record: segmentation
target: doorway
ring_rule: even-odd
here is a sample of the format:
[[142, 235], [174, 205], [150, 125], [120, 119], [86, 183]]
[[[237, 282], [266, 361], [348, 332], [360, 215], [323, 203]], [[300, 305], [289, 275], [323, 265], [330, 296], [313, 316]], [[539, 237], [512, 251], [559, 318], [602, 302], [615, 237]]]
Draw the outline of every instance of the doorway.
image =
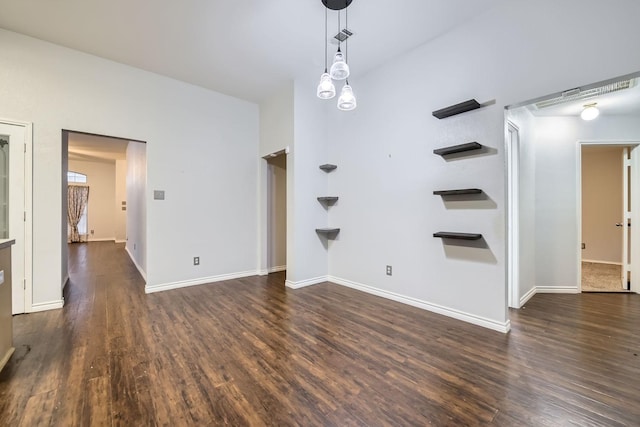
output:
[[32, 311], [32, 248], [31, 244], [32, 212], [32, 125], [29, 123], [0, 119], [0, 199], [1, 206], [0, 219], [0, 238], [16, 240], [11, 250], [12, 258], [11, 266], [12, 272], [12, 314], [20, 314]]
[[267, 272], [272, 273], [286, 271], [287, 265], [287, 156], [285, 151], [275, 153], [271, 154], [265, 158], [267, 165]]
[[[66, 286], [70, 273], [76, 272], [83, 265], [71, 263], [69, 257], [69, 245], [83, 245], [104, 242], [121, 244], [121, 250], [126, 251], [144, 278], [144, 269], [146, 253], [145, 231], [146, 225], [146, 146], [144, 142], [115, 137], [63, 130], [62, 134], [63, 146], [63, 175], [62, 180], [64, 220], [63, 233], [63, 270], [66, 274], [62, 281]], [[77, 190], [79, 186], [87, 191], [88, 197], [82, 212], [69, 209], [70, 203], [71, 190]], [[74, 247], [74, 255], [80, 252]], [[71, 226], [74, 232], [70, 234]]]
[[599, 142], [595, 143], [579, 142], [579, 174], [581, 204], [579, 213], [581, 234], [581, 247], [580, 282], [582, 292], [629, 292], [632, 287], [632, 255], [637, 248], [632, 227], [634, 214], [633, 190], [638, 183], [635, 171], [639, 149], [637, 144], [631, 145], [614, 141], [609, 143]]

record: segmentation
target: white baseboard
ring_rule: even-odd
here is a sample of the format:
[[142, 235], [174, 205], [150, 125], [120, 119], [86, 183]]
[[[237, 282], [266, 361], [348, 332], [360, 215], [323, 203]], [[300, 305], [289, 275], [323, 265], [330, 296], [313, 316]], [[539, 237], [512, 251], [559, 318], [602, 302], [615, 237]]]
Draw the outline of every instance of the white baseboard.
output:
[[225, 274], [188, 280], [152, 285], [145, 285], [145, 292], [147, 294], [181, 288], [200, 285], [209, 284], [216, 282], [252, 276], [258, 275], [254, 269], [250, 271]]
[[575, 287], [566, 287], [546, 286], [536, 286], [536, 293], [551, 293], [572, 294], [576, 294], [581, 292], [579, 288]]
[[267, 269], [261, 269], [263, 270], [258, 270], [257, 273], [259, 276], [265, 276], [269, 274], [269, 270]]
[[127, 247], [125, 245], [125, 250], [129, 256], [130, 259], [141, 275], [145, 281], [146, 283], [146, 273], [136, 261], [135, 259]]
[[88, 239], [88, 242], [98, 242], [107, 241], [111, 241], [115, 242], [115, 237], [110, 237], [112, 238], [92, 238]]
[[38, 312], [56, 309], [60, 309], [63, 308], [64, 304], [64, 299], [59, 299], [61, 300], [57, 300], [43, 303], [35, 303], [31, 305], [31, 309], [30, 312]]
[[614, 262], [608, 261], [596, 260], [582, 259], [582, 262], [594, 263], [612, 265], [616, 265], [621, 266], [624, 265], [620, 262]]
[[13, 353], [14, 353], [15, 349], [14, 347], [10, 347], [0, 361], [0, 371], [1, 371], [9, 360]]
[[117, 240], [116, 238], [115, 243], [126, 243], [126, 239], [121, 240]]
[[283, 266], [276, 266], [268, 268], [268, 272], [271, 273], [279, 272], [284, 271], [287, 269], [286, 265], [281, 265]]
[[321, 283], [328, 281], [328, 276], [322, 276], [318, 277], [295, 282], [289, 280], [285, 280], [285, 284], [287, 288], [294, 289], [298, 289], [304, 287], [313, 285]]
[[523, 307], [528, 301], [530, 299], [537, 293], [537, 289], [535, 286], [524, 295], [520, 298], [520, 307]]
[[405, 296], [352, 281], [331, 276], [329, 276], [327, 281], [358, 290], [381, 297], [443, 315], [500, 332], [507, 333], [510, 329], [510, 320], [503, 323], [472, 314], [453, 309], [410, 297]]

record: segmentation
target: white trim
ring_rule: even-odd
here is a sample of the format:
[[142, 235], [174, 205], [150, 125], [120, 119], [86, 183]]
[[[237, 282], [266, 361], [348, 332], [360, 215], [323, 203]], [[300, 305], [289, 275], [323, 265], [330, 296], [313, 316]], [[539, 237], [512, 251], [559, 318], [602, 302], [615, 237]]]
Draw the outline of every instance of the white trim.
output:
[[0, 118], [0, 123], [24, 127], [25, 136], [24, 171], [24, 190], [25, 204], [24, 209], [26, 217], [25, 221], [24, 258], [25, 289], [24, 313], [32, 312], [33, 302], [33, 123], [31, 122]]
[[317, 284], [329, 281], [328, 276], [320, 276], [318, 277], [304, 280], [300, 281], [294, 282], [290, 280], [285, 280], [285, 284], [287, 288], [293, 289], [297, 289]]
[[146, 273], [136, 261], [135, 259], [129, 250], [129, 248], [125, 246], [125, 250], [129, 256], [130, 259], [141, 275], [146, 282]]
[[115, 237], [110, 237], [112, 238], [95, 238], [97, 239], [91, 238], [86, 241], [91, 242], [97, 242], [110, 241], [115, 243], [116, 242]]
[[268, 268], [268, 272], [271, 273], [279, 272], [284, 271], [288, 268], [287, 267], [286, 265], [281, 265], [283, 266], [276, 266]]
[[59, 299], [61, 300], [56, 300], [48, 302], [40, 303], [36, 303], [32, 304], [30, 313], [52, 310], [55, 309], [59, 309], [63, 308], [64, 304], [64, 299]]
[[2, 370], [7, 363], [11, 357], [15, 350], [15, 348], [14, 347], [10, 347], [0, 361], [0, 371]]
[[537, 293], [537, 289], [538, 288], [534, 287], [526, 293], [520, 298], [519, 305], [518, 309], [522, 307]]
[[414, 298], [405, 296], [352, 281], [331, 276], [327, 279], [333, 283], [358, 290], [367, 293], [419, 308], [432, 312], [480, 326], [500, 332], [507, 333], [510, 329], [510, 319], [503, 323], [497, 321], [472, 314], [453, 309]]
[[582, 259], [582, 262], [596, 263], [600, 264], [615, 265], [620, 265], [618, 266], [624, 265], [620, 262], [614, 262], [608, 261], [596, 260]]
[[118, 239], [114, 240], [114, 243], [126, 243], [126, 239], [122, 240], [116, 240]]
[[[520, 132], [518, 127], [512, 122], [507, 119], [505, 133], [506, 179], [507, 220], [506, 223], [507, 245], [507, 264], [506, 273], [507, 295], [507, 307], [520, 308], [521, 304], [519, 299], [520, 287], [520, 260], [519, 247], [520, 237], [519, 233], [520, 227], [519, 221], [520, 213], [520, 196], [519, 192], [520, 178]], [[512, 135], [516, 135], [516, 142], [514, 143]]]
[[175, 289], [200, 285], [209, 284], [222, 281], [248, 277], [258, 275], [255, 270], [243, 272], [224, 274], [213, 276], [187, 280], [154, 285], [145, 285], [145, 292], [147, 294]]
[[261, 269], [263, 270], [258, 270], [257, 275], [260, 276], [265, 276], [269, 274], [269, 271], [266, 269]]
[[576, 294], [581, 293], [580, 287], [572, 287], [544, 286], [536, 286], [536, 293], [551, 293], [572, 294]]

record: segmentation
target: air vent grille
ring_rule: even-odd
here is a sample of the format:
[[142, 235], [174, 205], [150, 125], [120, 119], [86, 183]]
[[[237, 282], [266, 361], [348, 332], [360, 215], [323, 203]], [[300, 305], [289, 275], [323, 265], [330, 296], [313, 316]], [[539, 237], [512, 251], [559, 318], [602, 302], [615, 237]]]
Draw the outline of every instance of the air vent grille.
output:
[[600, 87], [583, 90], [579, 88], [572, 89], [564, 92], [558, 97], [545, 100], [535, 103], [536, 109], [541, 109], [572, 101], [584, 100], [596, 97], [602, 95], [619, 91], [631, 88], [635, 85], [635, 79], [630, 79], [608, 84]]

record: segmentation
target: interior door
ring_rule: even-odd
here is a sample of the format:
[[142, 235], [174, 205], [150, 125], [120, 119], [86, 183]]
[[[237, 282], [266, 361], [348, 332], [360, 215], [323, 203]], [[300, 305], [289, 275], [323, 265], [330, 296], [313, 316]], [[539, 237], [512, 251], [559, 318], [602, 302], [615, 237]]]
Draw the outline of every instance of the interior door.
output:
[[0, 230], [2, 239], [15, 239], [15, 243], [11, 248], [12, 268], [12, 314], [24, 313], [26, 305], [25, 252], [26, 231], [25, 178], [25, 172], [26, 130], [24, 126], [0, 122], [0, 142], [2, 154], [2, 169], [0, 187], [0, 201], [2, 209], [0, 216]]
[[623, 289], [628, 289], [636, 292], [640, 292], [640, 287], [637, 278], [640, 257], [635, 253], [640, 247], [640, 230], [634, 230], [633, 225], [638, 223], [638, 218], [640, 215], [640, 201], [637, 196], [634, 196], [634, 192], [638, 193], [640, 179], [639, 170], [639, 165], [640, 149], [637, 145], [623, 149], [623, 215], [622, 222], [615, 225], [623, 227], [623, 264], [621, 281]]

